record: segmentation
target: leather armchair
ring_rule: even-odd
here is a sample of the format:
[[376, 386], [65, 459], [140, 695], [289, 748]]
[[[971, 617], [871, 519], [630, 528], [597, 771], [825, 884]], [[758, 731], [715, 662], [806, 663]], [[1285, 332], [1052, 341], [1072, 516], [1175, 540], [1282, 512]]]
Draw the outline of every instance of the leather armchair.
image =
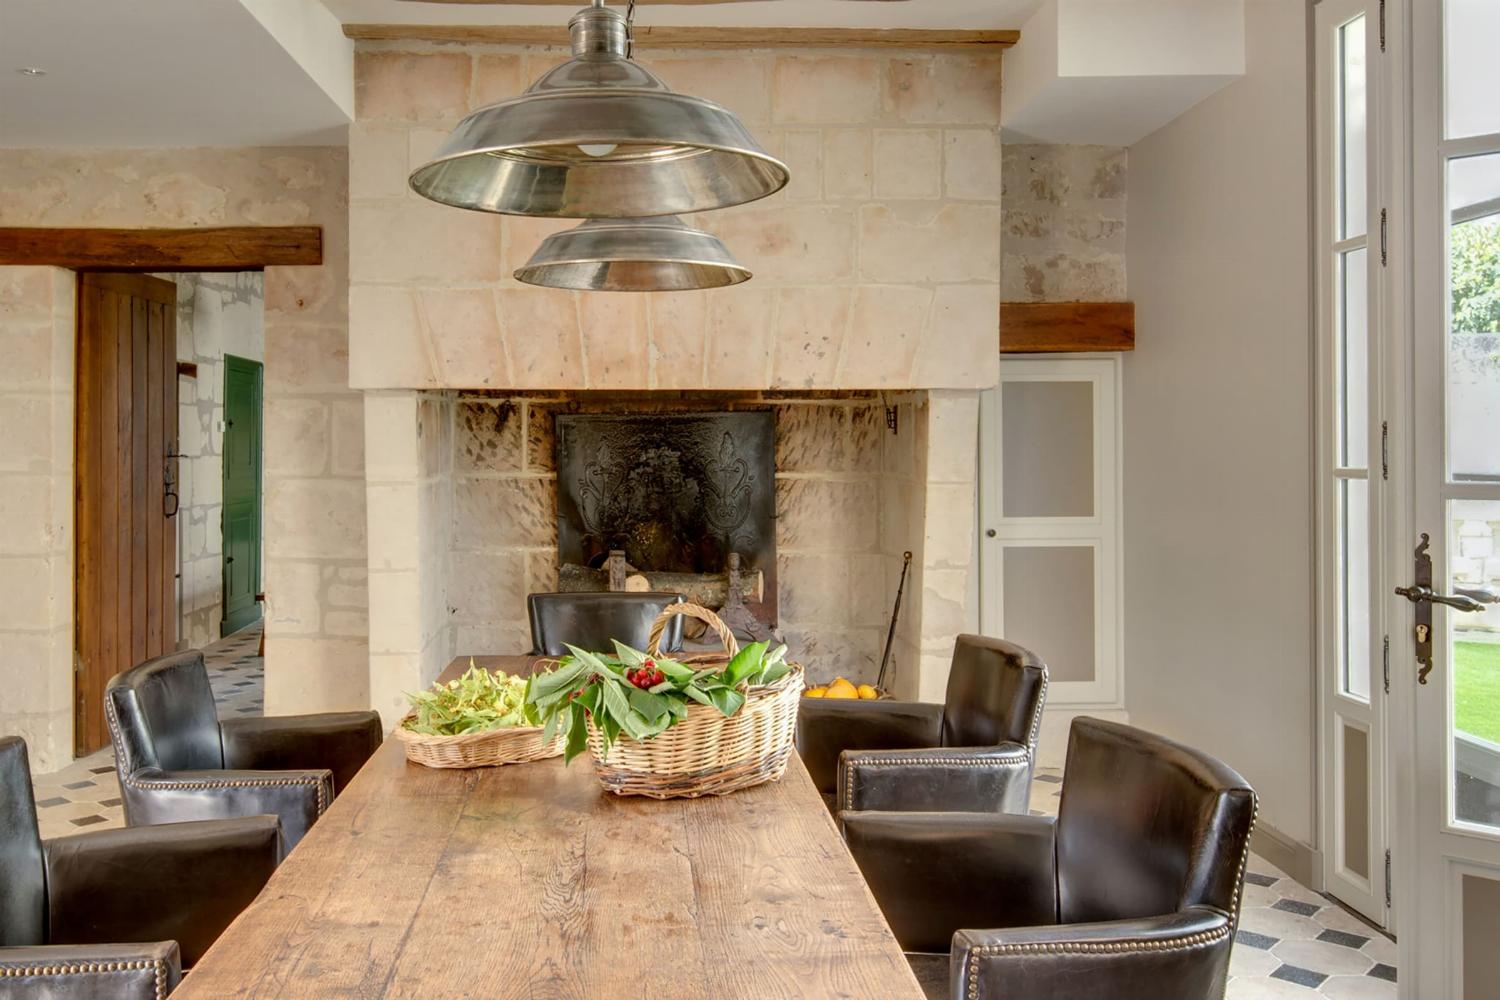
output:
[[799, 709], [797, 746], [814, 782], [832, 810], [1026, 812], [1039, 727], [1047, 686], [1047, 669], [1040, 659], [1024, 648], [998, 639], [964, 634], [957, 639], [944, 703], [803, 699]]
[[191, 966], [263, 887], [282, 857], [278, 819], [265, 815], [229, 820], [93, 832], [47, 841], [40, 840], [25, 744], [16, 737], [0, 737], [0, 1000], [46, 997], [61, 1000], [161, 1000], [178, 984], [183, 966]]
[[[682, 595], [665, 593], [613, 592], [582, 592], [578, 593], [535, 593], [527, 596], [534, 655], [563, 656], [567, 654], [566, 643], [592, 652], [613, 650], [612, 639], [638, 650], [646, 650], [652, 624], [667, 605], [685, 602]], [[661, 648], [665, 652], [682, 650], [683, 622], [681, 616], [671, 619], [664, 631]]]
[[219, 721], [202, 654], [191, 650], [151, 659], [111, 679], [105, 691], [105, 713], [114, 746], [126, 821], [131, 826], [265, 814], [280, 816], [287, 851], [293, 848], [384, 739], [379, 714], [369, 711]]
[[1256, 805], [1255, 793], [1239, 774], [1209, 756], [1130, 727], [1080, 717], [1073, 723], [1059, 816], [869, 812], [843, 812], [841, 818], [847, 842], [902, 946], [909, 952], [949, 952], [949, 989], [954, 1000], [1024, 997], [1034, 1000], [1217, 1000], [1224, 992]]

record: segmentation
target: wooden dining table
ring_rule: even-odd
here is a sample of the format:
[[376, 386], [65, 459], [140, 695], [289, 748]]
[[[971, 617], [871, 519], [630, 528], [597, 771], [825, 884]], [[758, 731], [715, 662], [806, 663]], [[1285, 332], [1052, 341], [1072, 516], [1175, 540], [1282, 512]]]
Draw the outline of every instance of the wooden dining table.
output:
[[[389, 737], [279, 868], [255, 902], [240, 915], [185, 978], [173, 1000], [222, 1000], [229, 997], [338, 998], [479, 998], [540, 1000], [858, 998], [920, 1000], [924, 995], [800, 759], [794, 754], [783, 779], [722, 797], [666, 801], [617, 797], [601, 789], [587, 757], [467, 770], [431, 769], [406, 761], [401, 743]], [[482, 663], [514, 673], [530, 669], [529, 657], [490, 657]], [[467, 666], [467, 657], [442, 674], [450, 679]]]

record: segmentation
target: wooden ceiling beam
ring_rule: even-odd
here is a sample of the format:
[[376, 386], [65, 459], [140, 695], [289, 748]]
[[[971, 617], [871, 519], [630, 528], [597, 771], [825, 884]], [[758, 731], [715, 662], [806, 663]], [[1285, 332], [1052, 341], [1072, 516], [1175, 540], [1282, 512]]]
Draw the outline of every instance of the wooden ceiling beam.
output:
[[177, 229], [78, 229], [27, 227], [0, 228], [0, 265], [47, 265], [83, 270], [134, 271], [251, 271], [270, 266], [321, 265], [323, 258], [321, 226], [293, 227], [233, 227]]
[[[1019, 30], [963, 30], [779, 27], [655, 26], [636, 28], [636, 45], [645, 48], [824, 48], [828, 47], [997, 51], [1011, 47], [1019, 40]], [[561, 25], [447, 25], [388, 23], [352, 23], [343, 25], [344, 34], [355, 41], [416, 41], [485, 44], [567, 45], [567, 33]]]
[[1114, 352], [1135, 350], [1135, 305], [1131, 302], [1072, 302], [1048, 303], [1008, 302], [1001, 305], [999, 341], [1001, 354]]

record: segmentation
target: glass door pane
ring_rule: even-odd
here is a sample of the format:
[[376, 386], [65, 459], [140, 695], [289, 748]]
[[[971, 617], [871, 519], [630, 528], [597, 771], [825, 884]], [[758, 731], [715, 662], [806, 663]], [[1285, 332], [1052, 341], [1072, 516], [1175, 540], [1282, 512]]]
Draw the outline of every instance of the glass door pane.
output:
[[1500, 4], [1493, 0], [1446, 0], [1446, 48], [1447, 134], [1450, 139], [1500, 133], [1500, 104], [1495, 95], [1500, 92], [1500, 60], [1496, 60], [1496, 46], [1500, 36]]

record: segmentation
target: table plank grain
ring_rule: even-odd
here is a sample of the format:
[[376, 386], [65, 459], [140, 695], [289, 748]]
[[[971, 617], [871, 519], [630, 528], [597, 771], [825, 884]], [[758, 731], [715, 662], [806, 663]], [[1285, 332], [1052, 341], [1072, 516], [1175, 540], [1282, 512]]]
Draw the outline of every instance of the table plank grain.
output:
[[[616, 797], [602, 791], [586, 758], [470, 770], [435, 770], [408, 763], [398, 741], [388, 739], [277, 871], [256, 901], [239, 917], [185, 979], [173, 998], [408, 998], [469, 997], [502, 1000], [592, 1000], [599, 997], [663, 1000], [777, 1000], [795, 998], [870, 998], [920, 1000], [922, 993], [803, 766], [795, 754], [783, 780], [719, 798], [665, 801]], [[490, 657], [481, 662], [515, 672], [526, 668], [527, 659]]]

